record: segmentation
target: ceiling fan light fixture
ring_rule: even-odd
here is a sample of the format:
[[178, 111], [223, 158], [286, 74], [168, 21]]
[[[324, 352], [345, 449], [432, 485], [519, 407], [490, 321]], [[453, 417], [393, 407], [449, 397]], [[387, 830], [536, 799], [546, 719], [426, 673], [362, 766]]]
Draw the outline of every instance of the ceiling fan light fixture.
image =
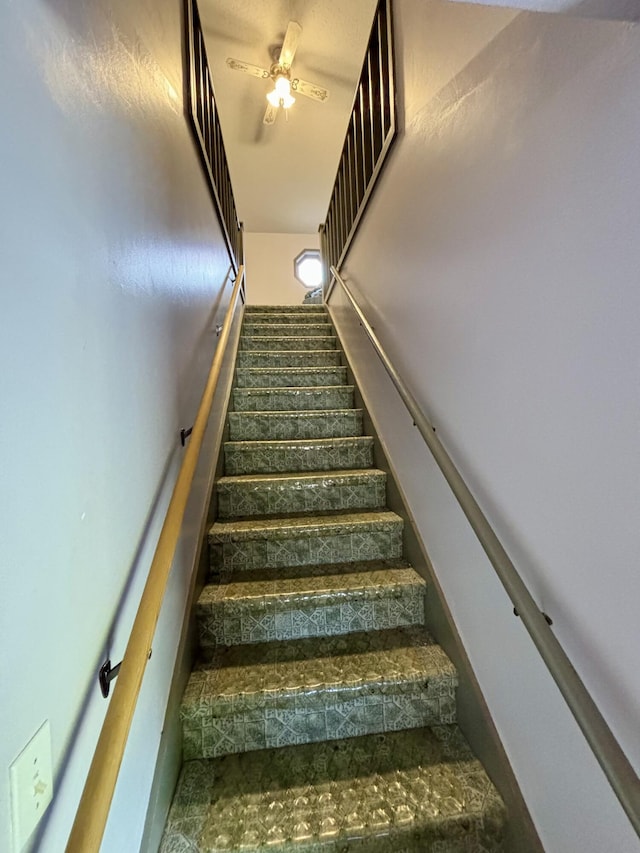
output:
[[266, 97], [270, 104], [275, 107], [282, 107], [286, 109], [290, 108], [295, 103], [295, 99], [291, 94], [291, 85], [289, 80], [283, 74], [276, 77], [274, 90], [268, 93]]
[[268, 69], [230, 57], [226, 61], [228, 68], [262, 79], [274, 81], [274, 89], [266, 95], [268, 103], [263, 120], [264, 125], [273, 125], [281, 107], [284, 112], [284, 118], [288, 120], [288, 110], [296, 101], [292, 91], [305, 97], [320, 102], [325, 101], [329, 95], [328, 90], [323, 87], [295, 77], [291, 83], [291, 69], [303, 28], [295, 21], [289, 21], [282, 46], [279, 51], [271, 50], [272, 64]]

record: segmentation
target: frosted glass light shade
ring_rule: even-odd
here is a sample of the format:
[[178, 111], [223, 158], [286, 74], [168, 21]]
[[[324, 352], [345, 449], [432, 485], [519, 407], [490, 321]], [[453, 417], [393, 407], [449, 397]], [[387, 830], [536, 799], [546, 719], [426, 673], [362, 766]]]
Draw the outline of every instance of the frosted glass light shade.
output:
[[281, 106], [286, 109], [290, 108], [295, 103], [295, 99], [291, 94], [290, 82], [285, 76], [278, 76], [275, 82], [275, 86], [274, 90], [268, 93], [266, 97], [270, 104], [277, 108]]

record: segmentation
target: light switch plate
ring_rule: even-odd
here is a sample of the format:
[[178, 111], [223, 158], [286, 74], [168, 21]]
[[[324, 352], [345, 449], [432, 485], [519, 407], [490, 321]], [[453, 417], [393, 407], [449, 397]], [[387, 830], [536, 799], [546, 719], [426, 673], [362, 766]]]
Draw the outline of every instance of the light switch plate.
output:
[[10, 768], [10, 779], [12, 826], [13, 853], [20, 853], [39, 822], [52, 798], [53, 789], [50, 725], [47, 719], [12, 764]]

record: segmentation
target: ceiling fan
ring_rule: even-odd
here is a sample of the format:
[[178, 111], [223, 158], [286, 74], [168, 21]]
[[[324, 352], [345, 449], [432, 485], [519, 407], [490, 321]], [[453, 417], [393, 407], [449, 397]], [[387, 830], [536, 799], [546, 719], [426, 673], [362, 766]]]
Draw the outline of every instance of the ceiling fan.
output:
[[298, 93], [307, 97], [321, 102], [326, 100], [329, 95], [328, 90], [318, 85], [296, 78], [291, 79], [291, 67], [303, 28], [296, 21], [289, 21], [283, 44], [276, 59], [268, 69], [231, 58], [227, 58], [226, 62], [231, 69], [243, 72], [262, 79], [271, 79], [274, 83], [274, 89], [267, 94], [268, 103], [263, 121], [267, 126], [274, 123], [280, 108], [287, 110], [296, 102], [292, 92]]

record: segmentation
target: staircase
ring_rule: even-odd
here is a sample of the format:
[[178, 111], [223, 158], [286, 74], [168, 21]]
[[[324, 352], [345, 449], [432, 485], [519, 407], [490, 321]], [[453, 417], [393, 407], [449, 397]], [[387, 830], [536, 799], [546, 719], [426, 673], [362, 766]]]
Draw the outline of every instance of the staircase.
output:
[[354, 406], [354, 396], [327, 313], [321, 304], [301, 307], [248, 307], [245, 313], [224, 453], [225, 475], [217, 482], [218, 518], [209, 533], [210, 578], [196, 606], [201, 654], [185, 692], [182, 708], [184, 765], [161, 846], [161, 853], [222, 853], [228, 851], [407, 853], [418, 850], [451, 853], [502, 850], [505, 816], [503, 803], [455, 724], [457, 671], [424, 629], [425, 582], [403, 559], [403, 519], [386, 508], [386, 473], [373, 467], [373, 439], [363, 435], [362, 411]]

